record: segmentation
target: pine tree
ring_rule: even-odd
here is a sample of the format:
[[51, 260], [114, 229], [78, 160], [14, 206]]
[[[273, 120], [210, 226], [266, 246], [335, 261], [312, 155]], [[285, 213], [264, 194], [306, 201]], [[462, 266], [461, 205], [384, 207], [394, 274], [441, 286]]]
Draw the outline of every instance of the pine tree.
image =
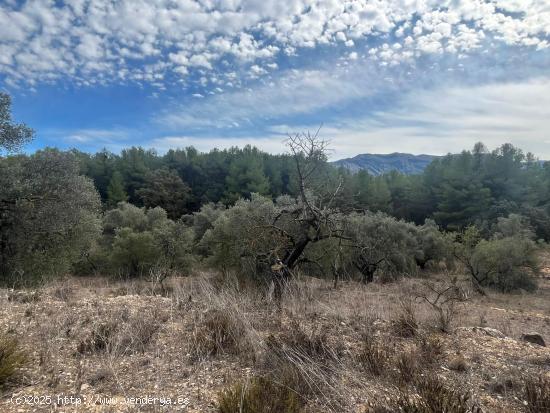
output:
[[125, 190], [124, 185], [123, 178], [119, 171], [115, 171], [112, 176], [107, 189], [107, 201], [108, 205], [112, 207], [116, 206], [119, 202], [128, 201], [128, 196]]

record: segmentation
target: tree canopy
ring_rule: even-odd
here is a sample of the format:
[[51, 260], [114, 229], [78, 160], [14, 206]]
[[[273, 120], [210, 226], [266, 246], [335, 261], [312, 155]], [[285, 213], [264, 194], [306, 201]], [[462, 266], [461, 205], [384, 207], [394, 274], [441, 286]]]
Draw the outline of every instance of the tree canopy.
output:
[[23, 144], [31, 140], [34, 135], [34, 131], [23, 123], [13, 123], [11, 115], [11, 98], [8, 94], [0, 92], [0, 151], [4, 150], [8, 152], [12, 152], [20, 149]]

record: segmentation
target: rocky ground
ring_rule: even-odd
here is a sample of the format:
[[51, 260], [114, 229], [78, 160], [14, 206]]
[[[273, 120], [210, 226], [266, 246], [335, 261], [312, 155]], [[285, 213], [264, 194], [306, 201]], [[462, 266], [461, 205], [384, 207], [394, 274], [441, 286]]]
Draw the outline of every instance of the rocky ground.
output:
[[[158, 411], [217, 412], [221, 392], [236, 382], [272, 373], [274, 354], [292, 361], [311, 390], [303, 398], [305, 412], [345, 411], [361, 413], [390, 402], [397, 392], [410, 391], [414, 377], [436, 377], [445, 387], [469, 396], [471, 401], [487, 412], [529, 411], [524, 389], [526, 380], [543, 376], [550, 378], [550, 348], [524, 341], [522, 334], [537, 333], [548, 343], [550, 339], [550, 280], [542, 277], [537, 293], [510, 295], [491, 293], [486, 298], [472, 295], [448, 308], [449, 324], [444, 333], [433, 307], [416, 297], [423, 280], [403, 280], [388, 284], [361, 285], [354, 282], [343, 283], [335, 289], [328, 281], [304, 279], [291, 286], [280, 309], [266, 297], [249, 290], [241, 291], [218, 283], [207, 273], [192, 277], [172, 279], [163, 287], [145, 281], [117, 282], [102, 278], [70, 278], [36, 291], [0, 291], [0, 331], [18, 339], [20, 349], [28, 355], [27, 363], [3, 389], [0, 401], [1, 412], [117, 412]], [[172, 405], [162, 407], [169, 397]]]

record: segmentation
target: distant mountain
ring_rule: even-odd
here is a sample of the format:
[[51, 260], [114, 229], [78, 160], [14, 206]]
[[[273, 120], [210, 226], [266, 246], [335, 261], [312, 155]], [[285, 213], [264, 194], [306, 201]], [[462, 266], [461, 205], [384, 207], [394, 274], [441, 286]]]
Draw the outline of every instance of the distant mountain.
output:
[[409, 175], [422, 173], [424, 170], [437, 156], [431, 155], [417, 155], [402, 153], [394, 153], [390, 154], [361, 154], [354, 157], [340, 160], [333, 162], [334, 166], [343, 167], [355, 173], [361, 170], [367, 170], [372, 175], [380, 175], [394, 170]]

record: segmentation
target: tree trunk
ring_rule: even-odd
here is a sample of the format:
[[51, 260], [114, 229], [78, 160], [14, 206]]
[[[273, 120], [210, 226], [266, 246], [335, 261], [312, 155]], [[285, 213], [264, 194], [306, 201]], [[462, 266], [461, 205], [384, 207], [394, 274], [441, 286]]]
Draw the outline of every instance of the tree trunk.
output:
[[362, 259], [361, 258], [360, 262], [354, 262], [355, 267], [357, 268], [362, 275], [362, 283], [365, 284], [372, 282], [373, 282], [374, 278], [374, 274], [379, 266], [376, 264], [371, 264], [366, 262]]
[[362, 279], [362, 283], [365, 284], [372, 282], [373, 282], [374, 278], [374, 274], [376, 270], [376, 268], [373, 269], [373, 268], [369, 266], [365, 269], [361, 271], [362, 275], [363, 275]]
[[284, 259], [271, 267], [271, 277], [274, 287], [273, 297], [279, 308], [281, 307], [284, 288], [287, 283], [292, 277], [291, 269], [293, 269], [298, 262], [310, 240], [309, 238], [305, 238], [297, 243], [291, 251], [287, 253]]
[[289, 253], [285, 257], [282, 261], [285, 267], [292, 270], [300, 258], [308, 244], [309, 244], [310, 240], [309, 238], [304, 238], [303, 240], [299, 241]]

